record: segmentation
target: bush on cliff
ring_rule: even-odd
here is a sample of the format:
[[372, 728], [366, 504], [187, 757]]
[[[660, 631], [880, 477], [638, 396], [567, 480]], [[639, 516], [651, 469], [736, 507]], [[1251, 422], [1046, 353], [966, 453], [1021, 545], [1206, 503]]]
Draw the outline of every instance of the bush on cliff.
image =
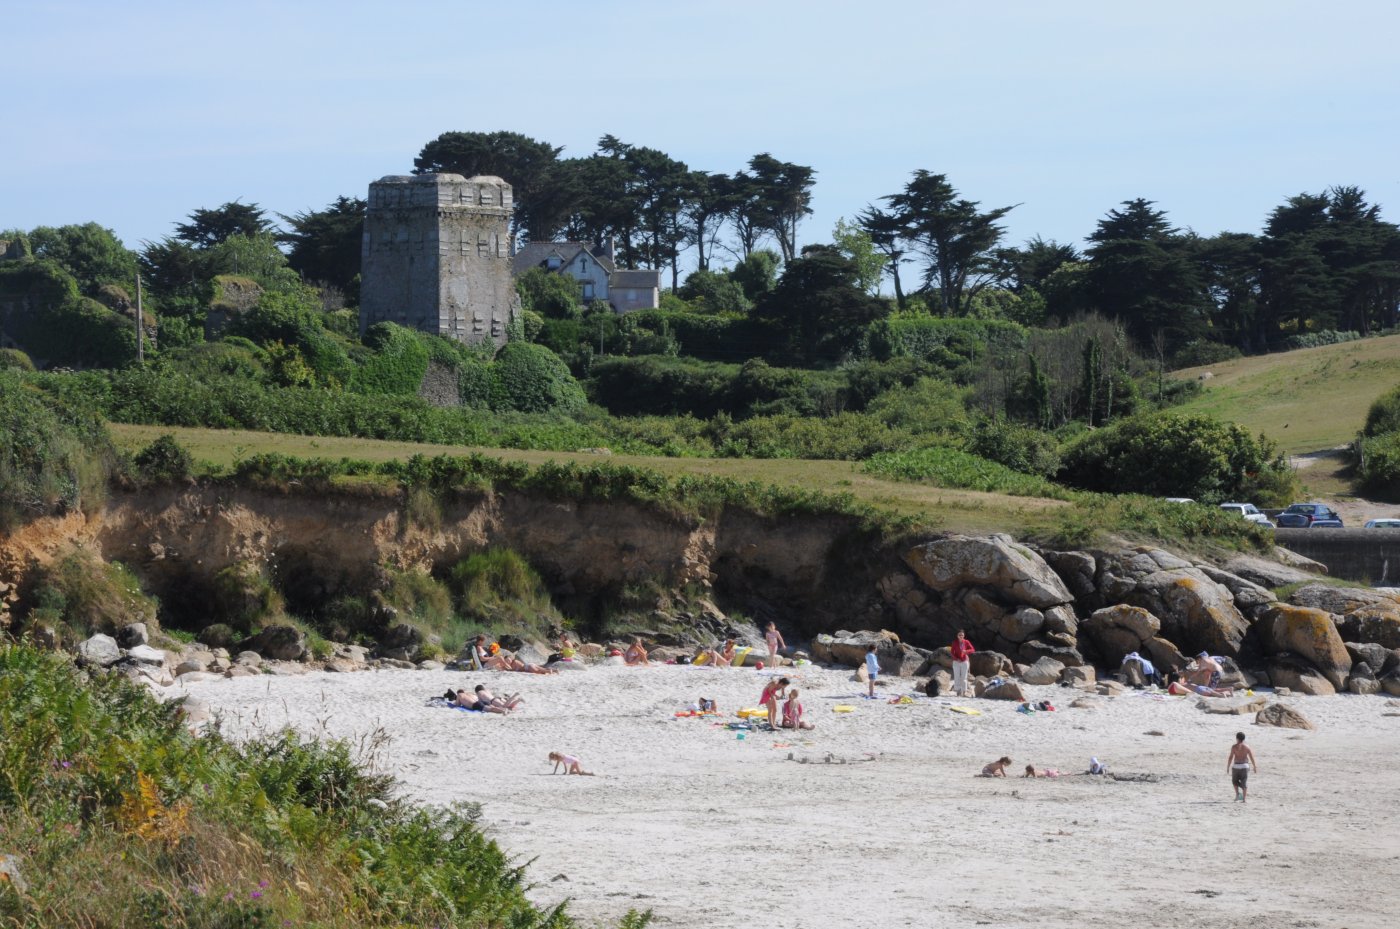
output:
[[82, 403], [66, 403], [33, 389], [14, 371], [0, 371], [0, 529], [8, 529], [21, 521], [43, 515], [92, 508], [104, 498], [107, 480], [119, 462], [104, 424]]
[[[82, 678], [64, 657], [5, 645], [0, 650], [0, 802], [6, 853], [15, 856], [29, 887], [23, 895], [0, 883], [0, 923], [31, 928], [148, 926], [194, 929], [262, 929], [295, 924], [361, 929], [419, 926], [567, 929], [575, 924], [562, 907], [544, 910], [529, 902], [527, 874], [479, 829], [476, 807], [416, 808], [400, 799], [393, 779], [370, 772], [346, 743], [303, 742], [288, 732], [236, 745], [215, 735], [192, 738], [176, 704], [161, 704], [117, 674]], [[648, 917], [631, 914], [625, 924], [641, 929]]]
[[450, 570], [448, 582], [456, 594], [459, 612], [478, 626], [496, 633], [504, 632], [542, 634], [549, 625], [561, 622], [562, 618], [553, 604], [542, 578], [522, 555], [508, 549], [494, 548], [473, 554], [459, 562]]
[[21, 622], [21, 628], [28, 629], [38, 625], [52, 626], [65, 646], [71, 646], [96, 633], [113, 634], [122, 626], [133, 623], [146, 623], [152, 632], [156, 629], [157, 602], [144, 593], [138, 579], [120, 563], [107, 563], [90, 553], [80, 550], [34, 571], [26, 598], [31, 608]]
[[1267, 506], [1286, 504], [1301, 492], [1296, 477], [1272, 442], [1261, 436], [1255, 439], [1245, 428], [1200, 414], [1163, 413], [1135, 417], [1078, 437], [1066, 447], [1060, 479], [1076, 487], [1100, 492], [1190, 497], [1204, 504], [1243, 499]]

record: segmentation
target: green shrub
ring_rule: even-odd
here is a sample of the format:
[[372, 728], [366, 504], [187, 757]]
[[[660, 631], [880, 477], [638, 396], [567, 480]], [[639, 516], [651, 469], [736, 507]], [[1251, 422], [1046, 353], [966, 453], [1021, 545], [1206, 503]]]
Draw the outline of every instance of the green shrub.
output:
[[106, 563], [87, 551], [77, 551], [35, 572], [28, 598], [34, 607], [24, 625], [42, 621], [55, 623], [65, 643], [70, 646], [96, 633], [113, 634], [121, 627], [131, 623], [146, 623], [152, 631], [156, 630], [157, 602], [143, 592], [139, 580], [126, 568], [118, 562]]
[[1369, 408], [1362, 433], [1364, 437], [1374, 437], [1390, 433], [1400, 432], [1400, 385], [1379, 396]]
[[1018, 324], [1003, 320], [935, 317], [915, 314], [898, 314], [889, 318], [888, 338], [894, 342], [893, 353], [927, 361], [948, 372], [966, 373], [970, 364], [991, 354], [1007, 354], [1022, 350], [1027, 341], [1027, 330]]
[[578, 282], [569, 275], [551, 272], [541, 268], [530, 268], [515, 278], [516, 289], [520, 296], [522, 309], [538, 314], [544, 318], [563, 319], [576, 318], [583, 314], [583, 306]]
[[1240, 350], [1235, 346], [1206, 339], [1195, 339], [1183, 345], [1172, 357], [1171, 368], [1177, 369], [1217, 364], [1242, 357]]
[[65, 401], [32, 389], [17, 372], [0, 370], [0, 530], [7, 529], [24, 519], [76, 509], [92, 509], [103, 500], [107, 481], [119, 460], [106, 429], [83, 399]]
[[1001, 417], [981, 419], [964, 445], [966, 451], [981, 458], [999, 463], [1013, 470], [1048, 478], [1054, 476], [1059, 470], [1061, 462], [1058, 440], [1051, 434], [1031, 427], [1011, 422]]
[[281, 594], [275, 589], [261, 566], [245, 559], [219, 571], [213, 579], [215, 620], [227, 625], [239, 633], [247, 634], [282, 614], [284, 604]]
[[1010, 469], [1005, 466], [964, 451], [943, 447], [934, 447], [906, 451], [883, 453], [872, 456], [862, 467], [865, 472], [892, 479], [931, 484], [935, 486], [993, 492], [1022, 496], [1033, 496], [1068, 499], [1069, 495], [1066, 490], [1042, 478]]
[[1362, 337], [1358, 332], [1352, 331], [1320, 330], [1313, 332], [1296, 334], [1288, 337], [1284, 343], [1287, 350], [1302, 349], [1342, 343], [1358, 340]]
[[584, 403], [583, 391], [567, 368], [556, 355], [543, 346], [521, 342], [511, 342], [502, 348], [490, 367], [492, 408], [499, 411], [514, 411], [536, 413], [551, 411], [565, 414], [578, 410]]
[[1353, 447], [1357, 461], [1357, 477], [1361, 486], [1367, 494], [1389, 501], [1400, 501], [1400, 430], [1359, 438]]
[[1229, 500], [1251, 500], [1265, 506], [1277, 505], [1299, 492], [1293, 473], [1270, 440], [1252, 437], [1245, 428], [1200, 414], [1187, 415], [1169, 412], [1131, 418], [1077, 438], [1066, 447], [1060, 479], [1076, 487], [1103, 492], [1189, 497], [1206, 504]]
[[509, 549], [489, 549], [469, 556], [452, 567], [448, 574], [448, 582], [456, 595], [460, 613], [481, 627], [496, 633], [531, 633], [541, 637], [549, 625], [558, 623], [563, 619], [553, 605], [543, 580], [523, 557]]
[[17, 370], [27, 372], [36, 371], [35, 365], [26, 353], [17, 349], [7, 348], [0, 348], [0, 371], [7, 370]]
[[[271, 929], [292, 924], [368, 929], [396, 926], [517, 927], [524, 929], [570, 929], [574, 924], [561, 908], [541, 910], [529, 902], [526, 872], [481, 831], [477, 807], [419, 808], [404, 802], [394, 780], [360, 765], [362, 746], [304, 741], [289, 731], [245, 741], [191, 737], [177, 701], [163, 705], [121, 675], [80, 676], [69, 659], [20, 647], [0, 645], [0, 819], [5, 825], [5, 852], [19, 857], [30, 888], [23, 895], [0, 889], [0, 923], [37, 929], [65, 926], [154, 926], [187, 929]], [[648, 917], [630, 913], [624, 924], [639, 929]]]
[[42, 259], [28, 262], [0, 262], [0, 298], [8, 298], [25, 306], [24, 310], [11, 313], [6, 321], [6, 332], [31, 358], [40, 359], [45, 367], [63, 366], [101, 368], [119, 367], [135, 360], [135, 322], [91, 299], [80, 295], [77, 282], [54, 261]]
[[375, 353], [352, 372], [347, 388], [360, 393], [408, 396], [417, 395], [429, 362], [429, 351], [415, 331], [386, 322], [369, 327], [365, 334], [363, 343]]
[[193, 459], [189, 452], [179, 444], [173, 435], [168, 433], [162, 435], [135, 455], [134, 462], [140, 481], [158, 484], [168, 484], [188, 480], [193, 474]]

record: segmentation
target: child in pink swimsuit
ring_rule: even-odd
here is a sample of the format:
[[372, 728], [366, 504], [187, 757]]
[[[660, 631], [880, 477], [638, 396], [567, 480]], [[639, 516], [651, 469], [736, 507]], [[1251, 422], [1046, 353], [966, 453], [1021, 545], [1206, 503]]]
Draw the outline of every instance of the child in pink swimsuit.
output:
[[803, 707], [797, 698], [799, 691], [794, 688], [789, 693], [788, 698], [783, 708], [782, 724], [784, 728], [803, 729], [809, 730], [814, 728], [814, 724], [803, 720]]

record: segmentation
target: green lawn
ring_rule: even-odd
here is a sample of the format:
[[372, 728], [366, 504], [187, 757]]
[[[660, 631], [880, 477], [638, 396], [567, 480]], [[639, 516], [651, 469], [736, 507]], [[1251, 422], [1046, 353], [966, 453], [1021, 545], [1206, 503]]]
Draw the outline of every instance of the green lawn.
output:
[[1253, 432], [1264, 432], [1288, 454], [1300, 454], [1331, 448], [1351, 441], [1362, 427], [1369, 406], [1382, 393], [1400, 383], [1400, 334], [1296, 351], [1247, 358], [1176, 372], [1174, 376], [1193, 380], [1208, 371], [1214, 376], [1205, 381], [1205, 393], [1182, 407], [1185, 412], [1202, 412], [1244, 425]]
[[113, 424], [109, 427], [118, 446], [135, 451], [165, 433], [172, 433], [199, 461], [226, 467], [255, 454], [274, 453], [301, 457], [348, 458], [380, 462], [421, 454], [429, 456], [478, 453], [535, 464], [551, 460], [584, 463], [603, 461], [653, 469], [670, 475], [687, 474], [711, 475], [832, 493], [849, 492], [858, 499], [918, 518], [928, 525], [961, 532], [1018, 531], [1051, 526], [1065, 502], [1032, 497], [1019, 497], [885, 480], [861, 472], [859, 463], [843, 461], [673, 458], [590, 453], [490, 449], [335, 437], [315, 437], [246, 431]]

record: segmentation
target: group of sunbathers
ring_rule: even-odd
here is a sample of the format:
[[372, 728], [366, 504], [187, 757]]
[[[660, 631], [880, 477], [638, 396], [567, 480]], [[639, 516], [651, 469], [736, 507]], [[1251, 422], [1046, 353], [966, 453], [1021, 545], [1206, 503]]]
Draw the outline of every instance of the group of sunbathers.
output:
[[524, 700], [517, 694], [507, 694], [502, 697], [495, 696], [483, 685], [478, 684], [472, 693], [462, 689], [448, 692], [456, 705], [466, 709], [501, 714], [507, 714], [517, 708]]
[[473, 670], [493, 670], [540, 674], [552, 674], [558, 672], [548, 667], [525, 662], [511, 655], [502, 652], [498, 643], [487, 643], [486, 635], [482, 634], [475, 637], [468, 650], [468, 662]]

